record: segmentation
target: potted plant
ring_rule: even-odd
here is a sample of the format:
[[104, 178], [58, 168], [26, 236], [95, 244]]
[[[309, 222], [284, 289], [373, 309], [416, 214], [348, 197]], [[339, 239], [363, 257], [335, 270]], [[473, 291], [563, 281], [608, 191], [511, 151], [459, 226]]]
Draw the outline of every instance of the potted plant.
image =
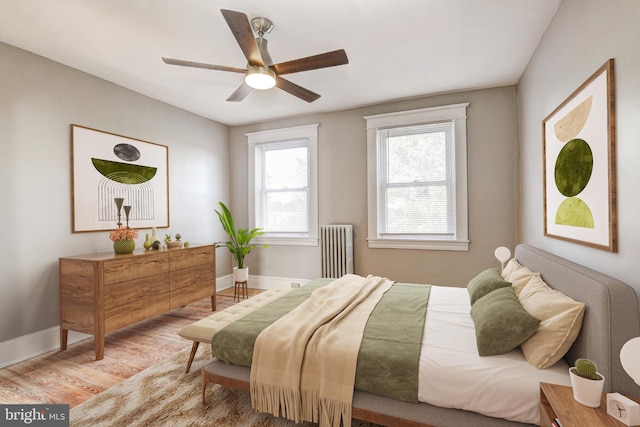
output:
[[233, 277], [235, 282], [245, 282], [248, 278], [248, 267], [244, 267], [244, 259], [253, 249], [261, 247], [268, 248], [268, 245], [260, 244], [251, 244], [252, 239], [264, 234], [261, 228], [255, 228], [251, 230], [241, 228], [236, 231], [232, 216], [228, 208], [222, 202], [218, 202], [222, 211], [216, 211], [224, 230], [231, 240], [225, 242], [220, 242], [216, 243], [216, 247], [226, 246], [229, 250], [235, 259], [237, 264], [233, 271]]
[[605, 380], [604, 376], [597, 372], [597, 368], [594, 362], [588, 359], [580, 358], [575, 361], [575, 366], [569, 369], [573, 392], [574, 399], [578, 402], [589, 407], [596, 408], [600, 406], [601, 399]]
[[135, 240], [138, 236], [138, 231], [134, 229], [128, 227], [124, 227], [120, 225], [115, 230], [111, 231], [108, 238], [114, 242], [114, 252], [117, 254], [129, 254], [134, 252], [135, 248]]

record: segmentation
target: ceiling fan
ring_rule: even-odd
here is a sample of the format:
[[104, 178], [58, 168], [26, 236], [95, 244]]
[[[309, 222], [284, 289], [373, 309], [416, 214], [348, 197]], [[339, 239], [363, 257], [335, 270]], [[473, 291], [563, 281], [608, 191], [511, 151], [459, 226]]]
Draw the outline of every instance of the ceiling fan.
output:
[[[166, 64], [233, 72], [245, 74], [245, 79], [242, 85], [228, 97], [227, 101], [237, 102], [242, 100], [248, 95], [252, 88], [264, 90], [275, 86], [307, 102], [314, 102], [320, 95], [280, 77], [283, 75], [346, 64], [348, 63], [346, 52], [342, 49], [280, 63], [274, 64], [267, 49], [267, 40], [263, 37], [273, 29], [273, 24], [269, 19], [261, 17], [253, 18], [250, 23], [246, 14], [236, 11], [221, 9], [222, 14], [235, 37], [248, 62], [246, 69], [161, 57]], [[253, 37], [255, 32], [258, 37]]]

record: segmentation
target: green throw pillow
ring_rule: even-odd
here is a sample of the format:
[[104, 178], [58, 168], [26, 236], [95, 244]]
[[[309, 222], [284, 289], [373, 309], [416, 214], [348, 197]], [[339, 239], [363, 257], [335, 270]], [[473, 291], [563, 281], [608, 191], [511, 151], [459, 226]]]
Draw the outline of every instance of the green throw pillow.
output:
[[505, 287], [494, 291], [479, 300], [471, 307], [471, 316], [474, 320], [478, 352], [482, 356], [496, 355], [506, 353], [517, 347], [534, 334], [538, 328], [540, 320], [530, 315], [519, 302], [512, 287]]
[[471, 305], [474, 305], [477, 300], [497, 289], [511, 286], [511, 283], [503, 279], [497, 268], [491, 268], [482, 272], [472, 279], [468, 284], [467, 289], [470, 295], [470, 299]]

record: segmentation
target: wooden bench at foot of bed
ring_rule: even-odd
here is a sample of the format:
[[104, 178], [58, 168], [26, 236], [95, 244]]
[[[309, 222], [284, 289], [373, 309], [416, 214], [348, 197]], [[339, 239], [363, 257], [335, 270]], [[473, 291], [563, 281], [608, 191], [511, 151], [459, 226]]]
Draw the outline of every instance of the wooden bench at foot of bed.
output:
[[227, 308], [222, 311], [216, 312], [209, 316], [183, 328], [178, 333], [181, 337], [193, 341], [191, 351], [185, 372], [188, 373], [200, 343], [202, 342], [210, 344], [214, 334], [234, 321], [252, 312], [287, 293], [293, 289], [287, 288], [278, 288], [264, 291], [252, 297]]

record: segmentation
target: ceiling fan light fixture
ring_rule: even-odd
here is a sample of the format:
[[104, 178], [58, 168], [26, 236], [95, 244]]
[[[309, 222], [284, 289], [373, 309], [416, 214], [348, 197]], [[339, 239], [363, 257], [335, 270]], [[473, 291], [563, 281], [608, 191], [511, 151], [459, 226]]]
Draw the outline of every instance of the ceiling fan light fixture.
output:
[[270, 89], [274, 87], [276, 82], [276, 77], [275, 72], [268, 68], [259, 66], [249, 66], [245, 75], [245, 83], [251, 87], [255, 89], [261, 90], [265, 90]]

